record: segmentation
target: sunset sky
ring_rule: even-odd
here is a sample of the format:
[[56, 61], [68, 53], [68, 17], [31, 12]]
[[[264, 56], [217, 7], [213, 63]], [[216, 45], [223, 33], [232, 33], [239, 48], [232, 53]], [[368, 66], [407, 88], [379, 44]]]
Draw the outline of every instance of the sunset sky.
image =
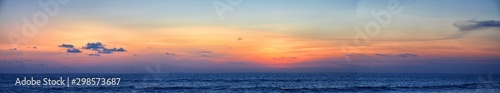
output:
[[[46, 25], [35, 26], [36, 34], [31, 30], [26, 35], [26, 20], [32, 22], [37, 13], [47, 14], [43, 7], [44, 0], [1, 0], [0, 5], [0, 72], [7, 73], [99, 73], [114, 72], [123, 73], [164, 72], [305, 72], [419, 73], [500, 73], [500, 1], [490, 0], [401, 0], [397, 1], [381, 0], [244, 0], [235, 5], [225, 0], [73, 0], [61, 3], [55, 2], [58, 10], [47, 16]], [[401, 8], [401, 12], [391, 14], [389, 24], [381, 29], [379, 35], [369, 37], [370, 42], [365, 45], [356, 44], [356, 27], [364, 30], [367, 23], [377, 21], [372, 12], [386, 10], [391, 3]], [[105, 50], [84, 49], [88, 43], [100, 42], [107, 48], [124, 48], [126, 52], [116, 51], [109, 53], [100, 53]], [[221, 14], [217, 10], [217, 4], [222, 4], [232, 9]], [[69, 47], [59, 47], [63, 44], [70, 44], [82, 52], [68, 51]], [[23, 43], [12, 43], [12, 38], [22, 38]], [[349, 51], [342, 50], [349, 47]], [[40, 16], [38, 21], [43, 21]]]

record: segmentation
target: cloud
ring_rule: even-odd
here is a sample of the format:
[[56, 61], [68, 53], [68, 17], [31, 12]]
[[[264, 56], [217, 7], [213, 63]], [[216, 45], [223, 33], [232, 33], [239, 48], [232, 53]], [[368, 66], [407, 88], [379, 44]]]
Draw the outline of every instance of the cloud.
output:
[[100, 54], [88, 54], [88, 56], [100, 56]]
[[197, 51], [199, 52], [195, 52], [195, 54], [203, 56], [209, 56], [207, 55], [211, 54], [213, 53], [210, 51]]
[[110, 54], [114, 52], [126, 52], [126, 50], [122, 48], [112, 48], [108, 49], [108, 48], [97, 49], [93, 48], [92, 50], [94, 50], [98, 52], [99, 53], [106, 54]]
[[15, 51], [19, 49], [16, 48], [12, 48], [8, 50], [12, 50]]
[[454, 23], [454, 26], [458, 28], [459, 28], [460, 31], [471, 31], [480, 29], [489, 28], [500, 28], [500, 21], [493, 20], [479, 21], [473, 20], [469, 20], [471, 21], [459, 22]]
[[69, 48], [73, 48], [75, 47], [71, 44], [62, 44], [60, 45], [58, 46], [60, 47]]
[[458, 39], [463, 37], [471, 33], [471, 32], [475, 32], [481, 30], [479, 29], [494, 28], [500, 28], [500, 21], [494, 20], [478, 21], [474, 20], [470, 20], [470, 21], [457, 22], [452, 24], [460, 30], [458, 32], [454, 34], [444, 38], [445, 39]]
[[[429, 41], [440, 40], [457, 39], [461, 38], [467, 35], [475, 32], [479, 32], [481, 29], [496, 28], [498, 29], [495, 31], [500, 31], [500, 22], [499, 20], [490, 20], [480, 21], [474, 20], [470, 20], [468, 21], [464, 21], [456, 22], [452, 25], [459, 29], [457, 32], [446, 37], [437, 38], [429, 39], [396, 39], [398, 40], [390, 39], [374, 39], [371, 41]], [[350, 39], [345, 39], [339, 38], [341, 39], [333, 39], [336, 40], [352, 40]]]
[[95, 50], [99, 52], [97, 53], [105, 54], [109, 54], [113, 53], [113, 51], [105, 49], [101, 50]]
[[397, 57], [406, 58], [415, 57], [419, 57], [419, 55], [410, 53], [402, 53], [400, 54], [395, 54], [397, 55], [389, 54], [374, 54], [372, 55], [383, 57]]
[[299, 58], [296, 57], [276, 57], [272, 59], [281, 60], [294, 60]]
[[169, 52], [165, 53], [167, 55], [176, 55], [173, 53], [167, 53]]
[[125, 49], [120, 47], [121, 48], [109, 48], [111, 49], [103, 48], [103, 50], [104, 50], [116, 52], [126, 52], [126, 50]]
[[[419, 55], [410, 53], [406, 53], [394, 54], [386, 54], [379, 53], [375, 54], [371, 54], [376, 57], [378, 56], [379, 57], [397, 57], [406, 58], [415, 57], [419, 57]], [[346, 54], [346, 56], [355, 57], [372, 57], [369, 55], [361, 54], [357, 53], [354, 53], [350, 54]]]
[[381, 56], [386, 57], [390, 55], [385, 54], [373, 54], [376, 56]]
[[[119, 48], [108, 48], [104, 47], [105, 45], [100, 42], [94, 42], [96, 43], [91, 42], [87, 43], [84, 47], [81, 48], [84, 49], [90, 50], [97, 51], [97, 53], [104, 54], [110, 54], [114, 52], [125, 52], [128, 51], [121, 47]], [[61, 47], [68, 48], [67, 52], [70, 53], [78, 53], [83, 52], [75, 48], [74, 47], [72, 44], [62, 44], [58, 46]]]
[[92, 43], [87, 43], [86, 46], [83, 47], [83, 49], [94, 49], [92, 50], [100, 49], [104, 48], [104, 45], [103, 44], [99, 42], [94, 43], [90, 42]]
[[407, 53], [405, 53], [397, 55], [400, 57], [405, 57], [403, 58], [410, 57], [418, 57], [419, 55]]
[[369, 57], [367, 55], [358, 53], [349, 53], [351, 54], [347, 54], [344, 56], [357, 57]]
[[72, 53], [79, 53], [83, 52], [78, 49], [72, 48], [71, 49], [67, 49], [67, 51], [65, 52]]

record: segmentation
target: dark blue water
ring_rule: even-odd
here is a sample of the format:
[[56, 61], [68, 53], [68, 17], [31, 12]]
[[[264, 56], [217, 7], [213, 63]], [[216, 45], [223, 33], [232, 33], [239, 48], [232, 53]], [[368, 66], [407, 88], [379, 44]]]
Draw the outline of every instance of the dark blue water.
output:
[[[487, 74], [389, 74], [345, 73], [215, 73], [208, 73], [204, 74], [196, 73], [174, 73], [167, 73], [163, 74], [0, 74], [1, 79], [0, 84], [0, 92], [4, 93], [17, 92], [485, 92], [500, 93], [500, 79], [498, 74], [489, 75]], [[71, 77], [95, 77], [122, 78], [119, 86], [72, 86], [68, 87], [56, 86], [14, 86], [16, 78], [24, 78], [22, 77], [48, 78]]]

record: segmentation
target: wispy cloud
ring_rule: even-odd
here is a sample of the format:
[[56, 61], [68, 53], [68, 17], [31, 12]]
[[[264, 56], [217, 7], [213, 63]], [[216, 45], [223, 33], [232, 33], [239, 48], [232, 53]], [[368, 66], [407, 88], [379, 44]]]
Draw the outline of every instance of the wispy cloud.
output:
[[88, 56], [100, 56], [100, 54], [88, 54]]
[[69, 48], [73, 48], [75, 47], [71, 44], [62, 44], [60, 45], [58, 46], [60, 47]]
[[459, 28], [459, 31], [471, 31], [480, 29], [489, 28], [500, 28], [500, 21], [494, 20], [478, 21], [474, 20], [470, 20], [470, 21], [461, 22], [457, 22], [453, 25], [458, 28]]
[[419, 57], [419, 55], [411, 53], [403, 53], [399, 54], [373, 54], [374, 56], [385, 57], [397, 57], [406, 58], [415, 57]]
[[350, 54], [346, 54], [346, 56], [355, 57], [368, 57], [368, 55], [357, 53], [352, 53]]
[[176, 55], [173, 53], [167, 53], [169, 52], [165, 53], [167, 55]]
[[299, 58], [297, 57], [275, 57], [272, 59], [279, 60], [295, 60]]
[[407, 53], [402, 53], [404, 54], [400, 54], [397, 56], [406, 58], [409, 57], [418, 57], [419, 55]]
[[212, 51], [197, 51], [199, 52], [195, 52], [195, 54], [203, 56], [209, 56], [207, 55], [212, 54]]
[[480, 31], [480, 29], [495, 28], [500, 28], [500, 21], [494, 20], [479, 21], [473, 20], [469, 20], [471, 21], [457, 22], [452, 24], [460, 30], [458, 32], [454, 34], [444, 38], [445, 39], [458, 39], [463, 37], [471, 33], [472, 32]]

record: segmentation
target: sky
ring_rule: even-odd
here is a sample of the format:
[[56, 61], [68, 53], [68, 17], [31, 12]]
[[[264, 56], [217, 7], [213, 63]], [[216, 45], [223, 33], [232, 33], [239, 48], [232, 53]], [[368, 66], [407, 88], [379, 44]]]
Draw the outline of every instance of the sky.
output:
[[338, 72], [371, 73], [500, 73], [500, 1], [496, 0], [226, 0], [46, 0], [0, 0], [0, 73], [149, 73], [153, 72], [174, 73], [227, 73], [250, 72]]

